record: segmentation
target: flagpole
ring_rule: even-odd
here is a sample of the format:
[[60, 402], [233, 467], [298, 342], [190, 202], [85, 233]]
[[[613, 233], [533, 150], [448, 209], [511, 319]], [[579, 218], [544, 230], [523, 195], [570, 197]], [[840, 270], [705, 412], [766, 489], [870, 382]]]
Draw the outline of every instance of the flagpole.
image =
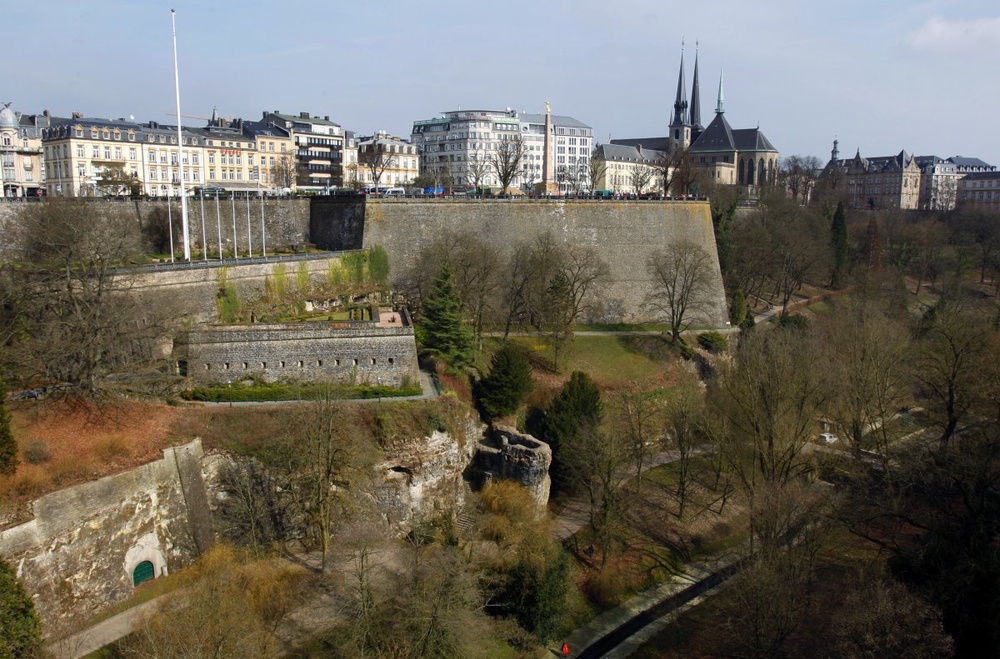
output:
[[176, 11], [171, 8], [172, 22], [174, 64], [178, 145], [179, 188], [181, 199], [182, 221], [182, 234], [184, 250], [184, 258], [187, 262], [191, 260], [189, 233], [188, 213], [184, 183], [183, 138], [181, 116], [177, 46], [176, 27]]

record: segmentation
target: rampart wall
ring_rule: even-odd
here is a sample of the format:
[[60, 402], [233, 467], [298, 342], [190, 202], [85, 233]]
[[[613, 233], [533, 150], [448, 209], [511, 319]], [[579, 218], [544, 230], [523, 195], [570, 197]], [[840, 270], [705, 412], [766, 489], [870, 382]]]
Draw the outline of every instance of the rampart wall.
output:
[[187, 564], [212, 543], [213, 533], [201, 471], [202, 447], [199, 439], [187, 445], [165, 450], [163, 459], [123, 473], [48, 494], [33, 502], [33, 520], [0, 532], [0, 553], [17, 571], [43, 619], [47, 636], [59, 636], [107, 607], [128, 597], [133, 592], [133, 570], [142, 561], [152, 562], [157, 577]]
[[378, 243], [387, 249], [394, 278], [413, 265], [422, 249], [449, 232], [470, 232], [508, 254], [515, 245], [547, 231], [562, 243], [596, 248], [610, 268], [611, 281], [599, 293], [606, 309], [621, 309], [621, 318], [604, 318], [605, 322], [650, 322], [657, 318], [642, 305], [653, 284], [647, 270], [647, 260], [654, 251], [686, 241], [699, 246], [711, 256], [712, 288], [700, 323], [713, 327], [726, 327], [728, 317], [708, 201], [685, 202], [572, 200], [504, 200], [386, 199], [358, 200], [334, 197], [313, 197], [310, 218], [310, 238], [321, 249], [337, 250], [367, 248]]
[[356, 323], [311, 323], [296, 323], [220, 326], [181, 333], [175, 341], [174, 358], [182, 363], [180, 368], [195, 382], [205, 384], [222, 384], [257, 377], [267, 381], [292, 380], [401, 386], [405, 381], [417, 383], [419, 377], [415, 342], [412, 327], [379, 327], [376, 322]]

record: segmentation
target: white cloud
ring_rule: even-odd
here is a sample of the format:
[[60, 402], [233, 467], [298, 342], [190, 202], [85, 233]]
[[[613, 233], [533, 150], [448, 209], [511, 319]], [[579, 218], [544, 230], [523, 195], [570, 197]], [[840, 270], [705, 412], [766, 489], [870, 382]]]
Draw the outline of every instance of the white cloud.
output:
[[940, 50], [960, 47], [965, 48], [972, 46], [993, 46], [1000, 40], [1000, 17], [980, 18], [968, 20], [949, 20], [940, 16], [935, 16], [930, 18], [920, 27], [907, 35], [904, 42], [909, 46], [918, 50], [935, 49]]

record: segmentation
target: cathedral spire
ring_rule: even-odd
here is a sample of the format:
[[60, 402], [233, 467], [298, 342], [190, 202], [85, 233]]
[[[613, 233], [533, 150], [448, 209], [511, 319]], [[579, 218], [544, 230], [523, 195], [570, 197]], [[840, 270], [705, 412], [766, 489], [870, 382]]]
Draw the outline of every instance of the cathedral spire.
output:
[[686, 87], [684, 71], [683, 41], [682, 44], [682, 50], [676, 98], [674, 106], [674, 116], [672, 124], [676, 126], [687, 125], [688, 115], [687, 117], [688, 103], [686, 96]]
[[692, 95], [690, 109], [690, 123], [695, 131], [699, 131], [704, 127], [701, 125], [700, 108], [699, 69], [698, 64], [698, 43], [696, 40], [696, 56], [693, 75]]
[[724, 103], [723, 80], [723, 72], [720, 68], [720, 75], [718, 95], [716, 114], [724, 114]]

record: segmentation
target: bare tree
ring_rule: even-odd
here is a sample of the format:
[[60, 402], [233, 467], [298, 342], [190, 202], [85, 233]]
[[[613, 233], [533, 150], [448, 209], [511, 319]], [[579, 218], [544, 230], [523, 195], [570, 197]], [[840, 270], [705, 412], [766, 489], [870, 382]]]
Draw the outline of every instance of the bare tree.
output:
[[72, 384], [94, 393], [104, 376], [150, 364], [156, 357], [153, 344], [165, 331], [174, 307], [167, 303], [145, 304], [133, 290], [137, 275], [124, 267], [141, 253], [140, 229], [124, 207], [59, 200], [33, 205], [20, 215], [18, 226], [10, 228], [8, 238], [13, 244], [13, 260], [22, 264], [16, 268], [5, 268], [0, 275], [0, 287], [8, 303], [0, 312], [0, 326], [16, 326], [18, 331], [8, 335], [3, 357], [9, 368], [25, 381]]
[[653, 282], [653, 286], [645, 300], [646, 306], [659, 314], [670, 325], [671, 342], [679, 342], [682, 331], [689, 327], [699, 313], [706, 309], [709, 302], [708, 295], [711, 289], [712, 262], [708, 253], [699, 246], [685, 240], [670, 245], [665, 250], [652, 252], [647, 261], [647, 270]]
[[812, 193], [823, 167], [821, 162], [816, 156], [802, 156], [794, 155], [782, 159], [778, 172], [779, 182], [796, 202], [806, 203], [810, 201]]
[[286, 154], [281, 156], [276, 162], [272, 170], [272, 175], [274, 184], [279, 190], [290, 189], [295, 186], [296, 176], [296, 168], [292, 159]]
[[358, 155], [358, 163], [370, 174], [373, 186], [377, 189], [385, 172], [395, 166], [397, 162], [397, 154], [393, 152], [393, 145], [375, 136], [372, 140], [359, 144]]
[[636, 195], [644, 193], [646, 188], [653, 179], [655, 171], [654, 169], [644, 164], [640, 163], [634, 165], [630, 173], [630, 183]]
[[469, 155], [466, 168], [468, 180], [473, 184], [478, 192], [482, 187], [486, 177], [490, 170], [490, 163], [483, 152], [478, 150]]
[[607, 161], [600, 157], [599, 152], [596, 147], [591, 153], [587, 162], [587, 167], [588, 183], [592, 191], [597, 182], [605, 178], [607, 171]]
[[503, 136], [495, 145], [490, 161], [491, 166], [500, 183], [502, 194], [507, 194], [510, 184], [520, 171], [524, 154], [524, 143], [519, 133], [511, 136]]

